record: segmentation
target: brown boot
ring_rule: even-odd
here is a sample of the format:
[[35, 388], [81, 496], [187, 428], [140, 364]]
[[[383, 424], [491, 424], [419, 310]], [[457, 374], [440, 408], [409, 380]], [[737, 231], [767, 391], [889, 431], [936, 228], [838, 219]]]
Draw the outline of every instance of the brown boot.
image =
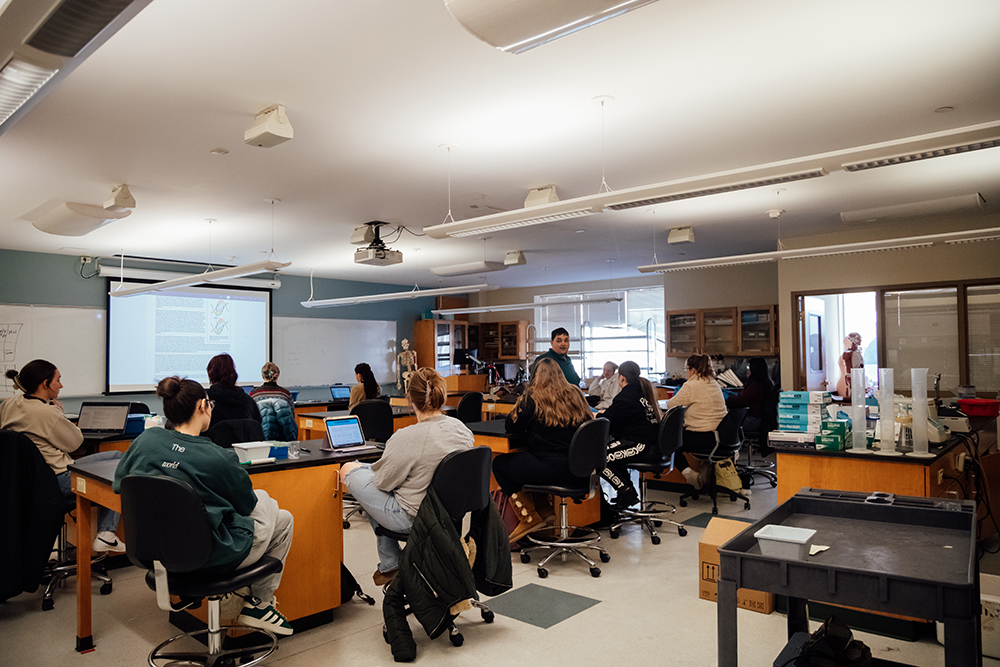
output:
[[549, 527], [558, 525], [558, 518], [554, 510], [552, 496], [548, 495], [536, 496], [536, 510], [541, 517], [543, 525]]
[[519, 519], [518, 525], [514, 528], [509, 537], [510, 542], [516, 542], [532, 531], [537, 529], [543, 525], [542, 519], [536, 510], [531, 494], [519, 492], [509, 496], [509, 502], [516, 512]]

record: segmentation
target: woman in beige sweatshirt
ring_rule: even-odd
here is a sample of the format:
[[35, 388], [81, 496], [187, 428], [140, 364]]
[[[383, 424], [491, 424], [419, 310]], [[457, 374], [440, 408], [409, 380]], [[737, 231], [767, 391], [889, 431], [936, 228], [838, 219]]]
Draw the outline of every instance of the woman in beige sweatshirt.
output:
[[686, 406], [682, 451], [675, 452], [675, 467], [680, 468], [688, 482], [697, 488], [702, 486], [697, 473], [690, 468], [683, 451], [709, 453], [716, 445], [714, 432], [718, 425], [728, 412], [721, 388], [716, 379], [709, 355], [695, 354], [688, 358], [685, 365], [687, 380], [667, 403], [667, 409], [680, 405]]
[[[65, 417], [58, 395], [62, 387], [61, 374], [54, 364], [40, 359], [28, 362], [19, 372], [11, 368], [5, 374], [22, 393], [7, 399], [0, 405], [0, 428], [23, 433], [36, 445], [48, 464], [53, 470], [66, 499], [71, 502], [75, 499], [67, 466], [75, 462], [70, 454], [79, 448], [85, 438], [79, 428]], [[102, 506], [98, 516], [98, 533], [92, 548], [96, 552], [125, 552], [125, 544], [115, 536], [120, 514]], [[121, 458], [121, 451], [94, 454], [77, 460], [106, 460]]]

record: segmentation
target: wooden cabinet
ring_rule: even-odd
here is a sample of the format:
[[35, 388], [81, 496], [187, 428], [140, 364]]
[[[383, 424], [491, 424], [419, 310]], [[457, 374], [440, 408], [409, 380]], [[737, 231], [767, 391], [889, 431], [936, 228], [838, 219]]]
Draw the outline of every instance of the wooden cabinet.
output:
[[671, 311], [667, 313], [667, 357], [684, 357], [697, 353], [728, 356], [740, 355], [755, 356], [773, 356], [778, 354], [777, 325], [777, 307], [773, 305], [727, 308], [694, 309], [684, 311]]
[[749, 356], [773, 356], [778, 354], [777, 333], [777, 306], [740, 307], [738, 315], [739, 333], [738, 337], [739, 347], [739, 354]]
[[414, 323], [413, 348], [416, 352], [418, 367], [433, 367], [443, 376], [457, 374], [460, 370], [453, 364], [454, 356], [454, 350], [460, 348], [467, 348], [468, 334], [466, 322], [447, 320], [419, 320]]
[[686, 357], [696, 353], [715, 355], [735, 355], [737, 351], [737, 341], [736, 308], [713, 308], [711, 309], [695, 309], [688, 311], [672, 311], [667, 313], [667, 353], [669, 357]]
[[484, 360], [525, 360], [527, 356], [527, 321], [516, 321], [512, 322], [492, 322], [479, 324], [479, 359]]

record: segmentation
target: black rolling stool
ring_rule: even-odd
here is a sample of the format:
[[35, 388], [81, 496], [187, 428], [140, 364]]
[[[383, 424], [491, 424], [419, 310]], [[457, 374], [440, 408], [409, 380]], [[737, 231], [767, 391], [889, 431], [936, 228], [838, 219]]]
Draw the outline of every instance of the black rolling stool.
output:
[[744, 510], [750, 510], [750, 501], [748, 497], [735, 490], [717, 484], [715, 463], [729, 459], [733, 459], [737, 454], [742, 444], [740, 436], [740, 428], [749, 408], [744, 407], [730, 410], [719, 424], [714, 432], [715, 436], [715, 446], [710, 452], [684, 452], [701, 460], [704, 465], [710, 465], [708, 481], [702, 488], [682, 495], [679, 501], [680, 507], [686, 507], [688, 497], [697, 500], [701, 494], [706, 493], [711, 497], [713, 503], [712, 510], [712, 515], [718, 515], [717, 498], [719, 491], [729, 495], [731, 501], [744, 500]]
[[[492, 457], [492, 451], [487, 447], [474, 447], [470, 449], [452, 452], [445, 456], [437, 466], [430, 485], [434, 490], [461, 536], [463, 519], [467, 513], [481, 510], [491, 501], [489, 492]], [[487, 623], [493, 623], [495, 615], [486, 604], [476, 600], [471, 600], [472, 607], [480, 609], [482, 619]], [[381, 526], [377, 526], [374, 533], [405, 543], [409, 535], [388, 530]], [[464, 640], [452, 621], [449, 627], [449, 639], [454, 646], [461, 646]], [[388, 644], [388, 632], [383, 625], [383, 636]]]
[[538, 576], [544, 578], [548, 576], [547, 563], [559, 554], [565, 562], [567, 554], [573, 554], [587, 562], [593, 577], [600, 577], [601, 571], [597, 564], [584, 553], [583, 549], [592, 549], [598, 552], [602, 563], [610, 562], [610, 554], [598, 544], [602, 536], [595, 530], [569, 525], [567, 498], [578, 504], [594, 495], [600, 487], [600, 474], [606, 466], [607, 446], [610, 424], [606, 418], [596, 418], [581, 424], [574, 434], [569, 447], [569, 472], [580, 480], [579, 485], [569, 486], [547, 485], [524, 485], [522, 492], [556, 495], [560, 497], [559, 515], [561, 524], [553, 528], [541, 528], [526, 535], [527, 539], [535, 545], [520, 550], [521, 563], [528, 563], [531, 559], [530, 552], [542, 549], [551, 550], [537, 565]]
[[[176, 635], [158, 645], [148, 656], [148, 664], [152, 667], [180, 664], [203, 664], [207, 667], [229, 664], [246, 666], [258, 664], [277, 649], [277, 638], [271, 631], [239, 624], [222, 626], [221, 621], [221, 600], [226, 595], [281, 570], [282, 562], [266, 555], [250, 567], [221, 574], [199, 572], [213, 552], [213, 530], [200, 496], [185, 482], [164, 476], [135, 476], [125, 477], [121, 484], [122, 514], [128, 539], [126, 549], [130, 560], [137, 566], [148, 570], [145, 578], [148, 587], [156, 592], [158, 607], [168, 611], [178, 611], [199, 605], [202, 598], [208, 598], [207, 629]], [[226, 649], [223, 644], [229, 628], [243, 628], [266, 635], [267, 641], [249, 646]], [[181, 638], [206, 635], [206, 650], [187, 650], [167, 651], [170, 645]], [[170, 603], [171, 594], [182, 598], [177, 604]]]
[[683, 429], [683, 421], [686, 408], [681, 405], [668, 410], [661, 420], [658, 433], [660, 460], [648, 462], [644, 461], [631, 462], [625, 465], [628, 469], [635, 470], [640, 473], [639, 502], [638, 509], [629, 509], [621, 511], [621, 520], [610, 527], [610, 538], [615, 539], [619, 538], [621, 526], [634, 522], [649, 530], [653, 545], [659, 544], [661, 540], [655, 528], [661, 526], [664, 520], [676, 526], [680, 537], [686, 536], [687, 530], [682, 524], [667, 517], [677, 511], [674, 505], [665, 502], [648, 500], [647, 480], [643, 473], [651, 473], [657, 476], [668, 473], [674, 469], [673, 461], [674, 453], [682, 445]]

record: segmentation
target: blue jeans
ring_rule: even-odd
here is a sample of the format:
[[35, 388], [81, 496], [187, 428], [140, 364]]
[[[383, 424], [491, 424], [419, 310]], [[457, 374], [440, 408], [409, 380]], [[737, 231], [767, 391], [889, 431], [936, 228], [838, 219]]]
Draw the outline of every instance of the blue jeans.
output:
[[[379, 525], [394, 532], [409, 533], [412, 527], [412, 521], [408, 514], [400, 507], [394, 494], [382, 491], [374, 484], [374, 475], [369, 464], [363, 464], [346, 474], [344, 481], [345, 486], [367, 513], [373, 529]], [[377, 536], [377, 548], [380, 560], [378, 567], [379, 571], [385, 573], [397, 568], [401, 550], [397, 541], [384, 536]]]
[[[97, 532], [107, 531], [114, 532], [117, 528], [120, 517], [119, 513], [104, 507], [99, 507]], [[75, 495], [71, 488], [71, 474], [68, 470], [56, 475], [59, 484], [65, 498], [69, 501], [75, 501]], [[101, 452], [76, 459], [76, 462], [111, 460], [119, 459], [123, 456], [121, 451]]]

